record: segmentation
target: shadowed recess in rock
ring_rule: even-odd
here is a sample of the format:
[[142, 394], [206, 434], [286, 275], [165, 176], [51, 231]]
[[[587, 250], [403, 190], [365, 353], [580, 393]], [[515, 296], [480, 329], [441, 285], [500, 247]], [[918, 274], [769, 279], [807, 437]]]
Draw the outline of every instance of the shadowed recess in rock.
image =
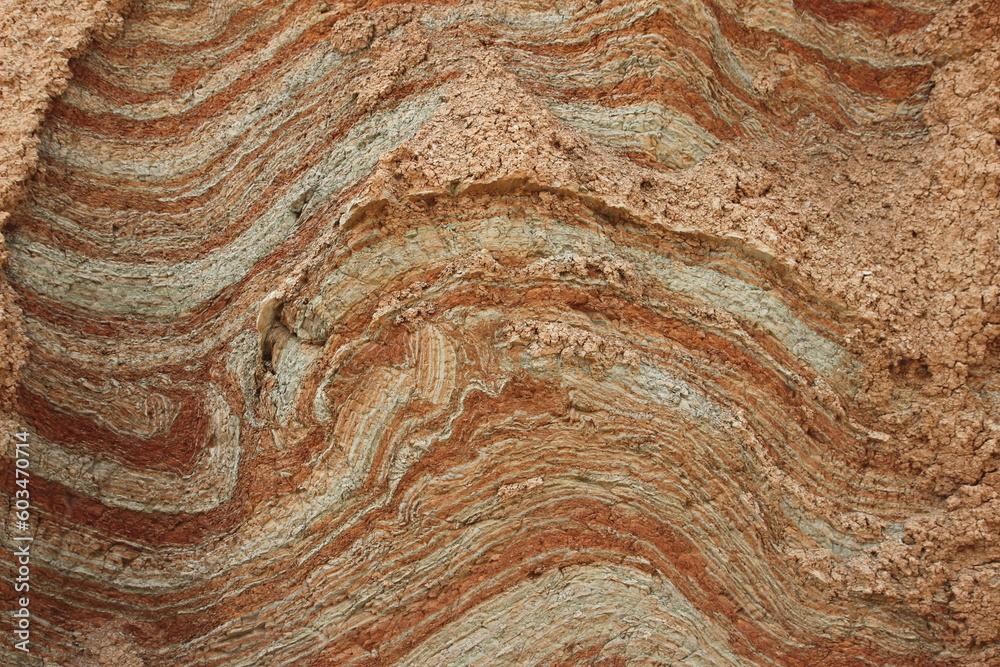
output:
[[939, 595], [961, 596], [960, 575], [993, 582], [997, 561], [955, 564], [953, 579], [930, 582], [927, 566], [898, 576], [936, 591], [918, 601], [877, 588], [878, 569], [905, 568], [922, 525], [943, 503], [896, 460], [892, 436], [867, 397], [873, 384], [859, 334], [864, 313], [821, 288], [766, 242], [699, 224], [693, 211], [764, 200], [782, 185], [758, 170], [739, 174], [725, 202], [684, 200], [685, 174], [734, 141], [791, 146], [818, 126], [829, 137], [884, 136], [917, 141], [936, 66], [933, 54], [906, 53], [890, 41], [927, 28], [944, 2], [493, 2], [413, 4], [205, 0], [139, 3], [116, 38], [95, 44], [72, 63], [73, 77], [41, 125], [38, 167], [6, 228], [7, 277], [18, 298], [31, 357], [21, 372], [15, 408], [44, 456], [36, 462], [37, 561], [46, 569], [34, 598], [38, 656], [65, 665], [80, 656], [73, 638], [117, 627], [132, 658], [150, 665], [666, 665], [952, 665], [1000, 638], [985, 617], [964, 616]]

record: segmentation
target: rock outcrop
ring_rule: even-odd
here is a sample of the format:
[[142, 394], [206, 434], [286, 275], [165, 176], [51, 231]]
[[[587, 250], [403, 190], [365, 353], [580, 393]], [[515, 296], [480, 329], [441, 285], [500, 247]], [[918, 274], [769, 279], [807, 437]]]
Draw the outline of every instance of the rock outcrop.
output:
[[194, 665], [1000, 665], [1000, 5], [996, 2], [781, 0], [369, 3], [149, 0], [132, 6], [39, 4], [42, 27], [4, 23], [1, 209], [5, 247], [0, 409], [33, 439], [33, 655], [1, 654], [37, 664]]

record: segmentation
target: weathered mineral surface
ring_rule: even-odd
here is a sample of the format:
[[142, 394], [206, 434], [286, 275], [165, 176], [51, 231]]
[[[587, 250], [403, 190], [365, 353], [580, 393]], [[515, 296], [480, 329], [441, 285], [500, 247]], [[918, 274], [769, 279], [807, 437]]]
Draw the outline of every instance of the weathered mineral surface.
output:
[[[773, 0], [358, 2], [323, 0], [144, 0], [130, 8], [89, 0], [14, 0], [0, 19], [0, 220], [5, 238], [0, 367], [6, 498], [14, 497], [12, 433], [24, 428], [32, 438], [32, 654], [12, 649], [10, 616], [4, 608], [4, 665], [1000, 665], [1000, 5], [994, 0]], [[17, 570], [8, 541], [2, 568], [8, 582]]]

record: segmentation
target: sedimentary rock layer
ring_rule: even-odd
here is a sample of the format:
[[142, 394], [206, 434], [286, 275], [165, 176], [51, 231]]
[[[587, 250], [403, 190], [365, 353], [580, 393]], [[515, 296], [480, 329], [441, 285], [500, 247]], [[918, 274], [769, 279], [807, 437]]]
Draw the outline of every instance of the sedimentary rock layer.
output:
[[612, 665], [991, 665], [1000, 660], [1000, 389], [998, 205], [1000, 123], [996, 3], [888, 2], [492, 2], [407, 4], [209, 1], [137, 4], [116, 36], [107, 33], [71, 62], [72, 77], [40, 125], [36, 171], [6, 206], [6, 279], [21, 311], [9, 310], [13, 346], [31, 355], [6, 369], [11, 417], [34, 442], [33, 661], [135, 665]]

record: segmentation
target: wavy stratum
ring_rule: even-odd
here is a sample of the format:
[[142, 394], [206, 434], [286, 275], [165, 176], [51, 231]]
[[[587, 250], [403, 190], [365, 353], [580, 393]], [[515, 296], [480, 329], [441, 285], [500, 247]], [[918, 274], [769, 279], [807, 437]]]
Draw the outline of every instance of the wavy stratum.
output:
[[[791, 143], [801, 128], [822, 125], [835, 135], [918, 136], [936, 65], [929, 57], [888, 48], [894, 38], [924, 28], [944, 4], [919, 0], [733, 3], [723, 0], [427, 3], [205, 0], [143, 3], [130, 13], [122, 33], [72, 61], [73, 78], [42, 124], [39, 166], [7, 228], [8, 278], [18, 297], [31, 356], [21, 375], [16, 408], [38, 452], [32, 485], [36, 516], [33, 651], [53, 664], [194, 665], [895, 665], [994, 664], [999, 577], [990, 515], [966, 549], [980, 559], [938, 582], [950, 554], [931, 552], [920, 566], [921, 522], [942, 504], [890, 461], [892, 436], [859, 400], [865, 364], [849, 334], [859, 316], [759, 243], [699, 227], [681, 195], [687, 172], [731, 141]], [[776, 184], [747, 173], [732, 196], [763, 200]]]

